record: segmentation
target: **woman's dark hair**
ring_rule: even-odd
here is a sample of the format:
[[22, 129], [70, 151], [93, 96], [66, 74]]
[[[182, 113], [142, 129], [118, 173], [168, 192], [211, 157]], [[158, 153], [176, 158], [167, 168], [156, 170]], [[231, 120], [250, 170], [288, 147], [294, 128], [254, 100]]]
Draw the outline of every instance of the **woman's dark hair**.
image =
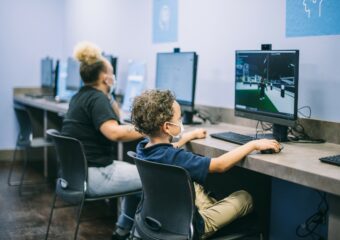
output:
[[160, 132], [160, 127], [166, 122], [171, 120], [173, 116], [173, 104], [175, 100], [175, 96], [168, 90], [164, 91], [156, 90], [149, 90], [142, 93], [141, 95], [134, 98], [131, 117], [132, 123], [137, 131], [143, 134], [150, 136], [157, 136]]
[[82, 79], [85, 84], [91, 84], [96, 82], [101, 72], [106, 72], [107, 70], [105, 63], [102, 59], [102, 61], [98, 60], [98, 61], [91, 64], [85, 63], [86, 62], [81, 62], [80, 67], [80, 75]]

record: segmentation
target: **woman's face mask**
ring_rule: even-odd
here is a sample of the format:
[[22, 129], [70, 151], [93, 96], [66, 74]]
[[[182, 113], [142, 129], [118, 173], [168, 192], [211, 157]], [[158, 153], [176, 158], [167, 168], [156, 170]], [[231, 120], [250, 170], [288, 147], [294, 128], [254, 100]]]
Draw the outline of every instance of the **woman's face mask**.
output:
[[112, 84], [109, 84], [107, 80], [106, 84], [109, 86], [109, 92], [107, 93], [111, 94], [113, 93], [116, 87], [116, 81], [115, 76], [113, 73], [111, 76], [112, 80]]

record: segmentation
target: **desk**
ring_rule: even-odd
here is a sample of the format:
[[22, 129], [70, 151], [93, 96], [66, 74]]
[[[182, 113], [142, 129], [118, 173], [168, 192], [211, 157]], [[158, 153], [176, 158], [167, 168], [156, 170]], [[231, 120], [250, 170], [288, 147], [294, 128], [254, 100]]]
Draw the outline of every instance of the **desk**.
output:
[[[328, 239], [333, 240], [339, 239], [340, 233], [340, 167], [325, 164], [320, 162], [319, 158], [323, 156], [335, 155], [340, 153], [340, 145], [328, 143], [322, 144], [311, 144], [283, 143], [284, 148], [280, 154], [266, 154], [253, 153], [247, 156], [244, 161], [240, 162], [238, 166], [249, 170], [309, 187], [323, 191], [328, 193], [329, 206]], [[237, 145], [212, 138], [208, 135], [206, 139], [195, 140], [188, 144], [188, 148], [195, 153], [211, 157], [216, 157], [237, 147]], [[253, 133], [254, 129], [228, 124], [220, 124], [218, 125], [206, 126], [208, 134], [213, 133], [227, 131], [233, 131], [245, 134]]]
[[[14, 103], [18, 103], [27, 106], [32, 107], [36, 109], [42, 110], [43, 114], [42, 122], [42, 134], [45, 138], [46, 136], [46, 131], [49, 127], [49, 121], [50, 123], [48, 113], [51, 112], [57, 114], [58, 116], [62, 116], [65, 115], [68, 109], [68, 103], [59, 103], [42, 98], [34, 98], [23, 95], [25, 94], [20, 94], [18, 95], [14, 95], [13, 99]], [[48, 151], [47, 147], [44, 147], [44, 158], [43, 156], [44, 162], [44, 177], [48, 178]], [[39, 122], [40, 121], [39, 116], [35, 116], [34, 113], [32, 117], [36, 120], [31, 124], [36, 125], [40, 125]], [[41, 134], [37, 134], [38, 137]], [[53, 127], [55, 128], [55, 124]]]
[[[37, 136], [42, 135], [46, 138], [46, 130], [50, 128], [54, 128], [58, 129], [61, 128], [61, 123], [52, 123], [56, 121], [54, 116], [54, 120], [48, 113], [53, 113], [61, 118], [63, 116], [68, 112], [69, 103], [61, 103], [43, 98], [34, 98], [27, 96], [23, 94], [15, 94], [12, 101], [32, 108], [41, 110], [43, 113], [42, 124], [39, 124], [40, 118], [39, 120], [39, 116], [32, 116], [38, 123], [34, 123], [32, 124], [42, 125], [41, 133], [36, 134]], [[136, 142], [122, 144], [124, 143], [120, 142], [118, 144], [118, 160], [123, 160], [123, 154], [124, 150], [123, 149], [124, 147], [133, 151], [132, 147], [136, 145]], [[48, 178], [48, 151], [46, 146], [44, 149], [44, 176]], [[35, 114], [30, 114], [33, 115]], [[124, 118], [124, 113], [123, 116]]]

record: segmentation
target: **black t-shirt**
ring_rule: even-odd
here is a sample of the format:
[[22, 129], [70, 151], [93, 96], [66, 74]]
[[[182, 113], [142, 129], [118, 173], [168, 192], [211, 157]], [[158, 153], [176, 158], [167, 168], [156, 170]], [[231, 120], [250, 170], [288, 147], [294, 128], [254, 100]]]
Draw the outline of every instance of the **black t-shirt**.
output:
[[89, 167], [102, 167], [111, 164], [117, 156], [117, 143], [115, 143], [106, 138], [99, 130], [100, 127], [105, 121], [112, 120], [120, 121], [114, 112], [107, 96], [100, 91], [92, 87], [85, 86], [80, 89], [78, 93], [73, 96], [70, 102], [68, 111], [63, 121], [62, 132], [61, 130], [62, 135], [73, 137], [82, 142]]

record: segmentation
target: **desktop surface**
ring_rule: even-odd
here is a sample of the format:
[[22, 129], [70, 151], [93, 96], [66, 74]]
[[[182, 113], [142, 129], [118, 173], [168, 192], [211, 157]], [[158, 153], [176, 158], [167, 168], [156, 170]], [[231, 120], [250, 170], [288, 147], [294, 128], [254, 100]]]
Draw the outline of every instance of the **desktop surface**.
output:
[[[282, 144], [284, 150], [277, 154], [265, 154], [255, 151], [247, 156], [244, 161], [240, 162], [237, 166], [268, 175], [306, 186], [314, 188], [340, 196], [340, 191], [339, 187], [340, 181], [340, 168], [332, 165], [320, 162], [319, 158], [327, 156], [336, 155], [340, 153], [340, 145], [331, 143], [315, 144], [308, 144], [287, 142]], [[222, 123], [215, 125], [203, 125], [202, 127], [206, 129], [208, 133], [206, 139], [199, 139], [191, 141], [188, 145], [190, 150], [196, 153], [210, 157], [217, 157], [236, 148], [235, 144], [213, 138], [209, 134], [222, 132], [231, 131], [246, 135], [255, 134], [254, 128]], [[194, 126], [186, 128], [187, 132], [196, 127]]]

